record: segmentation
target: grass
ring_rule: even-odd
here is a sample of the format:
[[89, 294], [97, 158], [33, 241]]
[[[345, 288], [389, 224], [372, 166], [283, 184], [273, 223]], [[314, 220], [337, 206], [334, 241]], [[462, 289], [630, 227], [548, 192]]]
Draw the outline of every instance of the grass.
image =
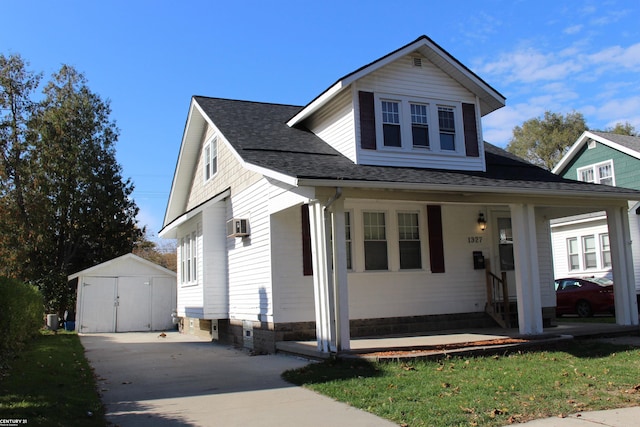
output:
[[563, 417], [571, 413], [640, 405], [640, 349], [606, 344], [590, 340], [569, 342], [550, 351], [531, 351], [491, 357], [457, 357], [423, 361], [374, 363], [355, 360], [334, 360], [283, 373], [285, 379], [390, 420], [402, 426], [499, 426], [547, 417]]
[[84, 350], [77, 334], [62, 331], [55, 334], [44, 331], [13, 359], [9, 361], [9, 368], [3, 372], [0, 381], [0, 419], [12, 419], [25, 420], [28, 426], [85, 426], [106, 426], [102, 404], [98, 395], [93, 373], [84, 355]]

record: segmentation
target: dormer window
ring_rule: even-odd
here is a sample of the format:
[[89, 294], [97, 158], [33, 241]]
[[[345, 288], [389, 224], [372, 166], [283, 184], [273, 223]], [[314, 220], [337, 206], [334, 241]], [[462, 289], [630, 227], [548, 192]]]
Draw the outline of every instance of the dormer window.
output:
[[461, 104], [457, 102], [443, 102], [439, 100], [424, 99], [402, 96], [387, 97], [383, 94], [376, 94], [376, 113], [378, 123], [377, 132], [377, 145], [378, 149], [430, 152], [434, 153], [463, 155], [465, 146], [463, 138]]
[[383, 138], [385, 147], [402, 147], [400, 119], [399, 102], [387, 101], [382, 101]]

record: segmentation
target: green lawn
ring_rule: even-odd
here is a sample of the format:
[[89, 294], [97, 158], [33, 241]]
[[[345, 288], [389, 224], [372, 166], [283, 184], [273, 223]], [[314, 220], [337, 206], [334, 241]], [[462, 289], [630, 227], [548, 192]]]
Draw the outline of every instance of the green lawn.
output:
[[43, 333], [26, 347], [16, 358], [8, 361], [8, 367], [3, 367], [0, 383], [0, 419], [11, 419], [26, 420], [27, 426], [80, 426], [84, 427], [105, 426], [104, 412], [97, 390], [93, 373], [84, 355], [84, 350], [76, 333], [61, 332], [54, 334], [47, 332]]
[[301, 369], [284, 373], [285, 379], [390, 420], [402, 426], [502, 426], [538, 418], [562, 416], [577, 412], [640, 405], [640, 349], [616, 346], [589, 340], [575, 340], [549, 351], [531, 351], [491, 357], [457, 357], [428, 361], [368, 363], [364, 361], [342, 360], [313, 364]]

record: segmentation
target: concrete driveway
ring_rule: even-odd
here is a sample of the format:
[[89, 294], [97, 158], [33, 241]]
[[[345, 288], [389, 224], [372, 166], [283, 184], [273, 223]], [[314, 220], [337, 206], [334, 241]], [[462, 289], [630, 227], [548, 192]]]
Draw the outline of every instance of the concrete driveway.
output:
[[373, 427], [394, 426], [392, 423], [310, 391], [285, 382], [280, 376], [283, 371], [304, 366], [309, 361], [280, 355], [250, 356], [244, 352], [175, 332], [166, 333], [164, 338], [157, 333], [82, 334], [81, 339], [88, 359], [95, 371], [106, 412], [107, 420], [115, 425], [124, 427], [131, 426], [280, 426], [313, 427], [321, 425], [358, 427], [363, 426]]

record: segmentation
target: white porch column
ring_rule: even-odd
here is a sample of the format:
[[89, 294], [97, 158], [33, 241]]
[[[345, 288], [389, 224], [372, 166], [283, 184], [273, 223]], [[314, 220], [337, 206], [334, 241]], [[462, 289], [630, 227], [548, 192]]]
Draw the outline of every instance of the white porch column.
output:
[[631, 248], [631, 241], [627, 209], [621, 207], [617, 208], [609, 208], [606, 210], [611, 252], [614, 287], [615, 307], [616, 323], [620, 325], [637, 325], [639, 324], [632, 253]]
[[328, 259], [328, 243], [327, 229], [325, 221], [323, 204], [317, 200], [312, 200], [309, 204], [309, 218], [311, 237], [313, 266], [314, 299], [315, 303], [316, 323], [316, 330], [318, 350], [324, 352], [335, 351], [332, 345], [334, 341], [335, 329], [332, 324], [333, 315], [332, 310], [333, 303], [332, 280], [330, 273]]
[[526, 204], [510, 205], [512, 223], [517, 299], [519, 330], [521, 334], [533, 335], [542, 333], [543, 329], [539, 267], [537, 248], [536, 223], [534, 206]]
[[336, 344], [338, 351], [350, 349], [349, 307], [348, 290], [347, 266], [344, 201], [341, 197], [332, 202], [331, 209], [333, 245], [332, 249], [333, 259], [333, 274], [335, 314]]

